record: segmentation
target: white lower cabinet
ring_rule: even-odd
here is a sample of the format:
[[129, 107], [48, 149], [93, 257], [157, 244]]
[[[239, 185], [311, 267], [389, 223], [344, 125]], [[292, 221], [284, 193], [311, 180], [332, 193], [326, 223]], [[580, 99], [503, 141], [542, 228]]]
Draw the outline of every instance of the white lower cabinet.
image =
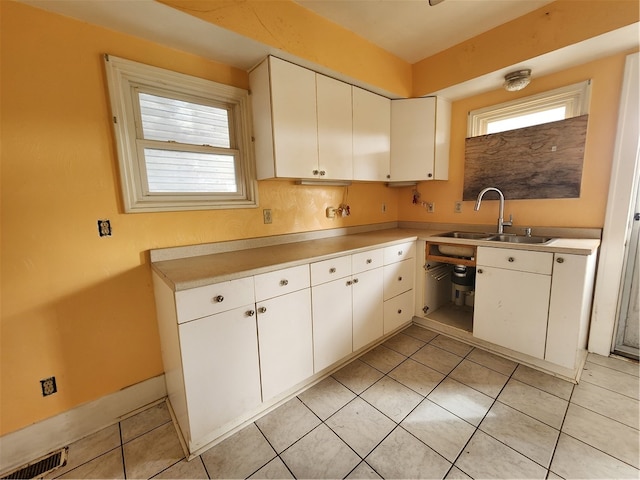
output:
[[547, 330], [547, 320], [551, 285], [552, 253], [515, 250], [510, 249], [478, 247], [477, 254], [476, 287], [473, 323], [473, 335], [478, 338], [540, 359], [544, 359]]
[[182, 324], [178, 327], [186, 403], [191, 443], [198, 444], [200, 440], [245, 413], [258, 407], [262, 401], [255, 312], [253, 303], [238, 308]]
[[388, 300], [384, 301], [384, 334], [389, 333], [406, 323], [411, 321], [413, 317], [414, 290], [410, 290]]
[[310, 284], [309, 265], [303, 265], [254, 276], [255, 290], [262, 392], [263, 400], [267, 401], [286, 391], [313, 374], [313, 351]]
[[318, 262], [179, 291], [175, 291], [154, 271], [153, 280], [168, 397], [189, 452], [194, 453], [273, 405], [321, 371], [380, 339], [385, 333], [407, 321], [398, 317], [400, 311], [410, 311], [412, 304], [404, 298], [412, 292], [412, 283], [386, 302], [383, 263], [389, 262], [395, 275], [414, 250], [410, 241], [394, 252], [379, 248]]
[[258, 328], [260, 367], [262, 383], [262, 393], [264, 402], [289, 389], [313, 374], [313, 350], [310, 289], [306, 289], [258, 302], [256, 305]]
[[352, 353], [352, 305], [351, 278], [350, 276], [312, 287], [313, 342], [314, 352], [314, 371], [318, 372], [342, 359]]
[[545, 354], [545, 360], [572, 370], [579, 368], [580, 358], [579, 352], [586, 348], [588, 335], [592, 295], [595, 274], [596, 254], [587, 255], [565, 254], [555, 253], [554, 258], [552, 282], [548, 321], [547, 340]]

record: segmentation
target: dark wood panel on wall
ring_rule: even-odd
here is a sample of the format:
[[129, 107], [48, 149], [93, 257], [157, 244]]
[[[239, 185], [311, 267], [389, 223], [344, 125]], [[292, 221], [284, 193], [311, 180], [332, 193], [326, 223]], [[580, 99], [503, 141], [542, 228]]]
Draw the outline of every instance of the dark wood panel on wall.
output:
[[587, 127], [588, 115], [499, 133], [466, 138], [463, 200], [475, 200], [479, 192], [486, 187], [497, 187], [502, 191], [507, 199], [579, 198]]

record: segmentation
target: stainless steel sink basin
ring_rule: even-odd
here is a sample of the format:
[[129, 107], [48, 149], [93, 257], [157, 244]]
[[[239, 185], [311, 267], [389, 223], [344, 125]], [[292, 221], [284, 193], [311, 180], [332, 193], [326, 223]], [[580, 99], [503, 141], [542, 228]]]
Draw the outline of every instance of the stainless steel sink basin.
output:
[[493, 241], [510, 243], [531, 244], [544, 244], [554, 239], [553, 238], [536, 236], [507, 235], [495, 235], [487, 239]]
[[462, 239], [481, 240], [486, 240], [491, 238], [497, 234], [490, 233], [467, 232], [454, 231], [452, 232], [448, 232], [437, 236], [443, 237], [456, 238]]

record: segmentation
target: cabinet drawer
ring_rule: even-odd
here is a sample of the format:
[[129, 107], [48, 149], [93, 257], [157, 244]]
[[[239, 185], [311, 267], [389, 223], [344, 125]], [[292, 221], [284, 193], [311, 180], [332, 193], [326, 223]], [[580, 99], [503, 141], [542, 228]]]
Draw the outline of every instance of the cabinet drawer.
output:
[[311, 274], [311, 284], [316, 285], [351, 275], [351, 256], [349, 255], [310, 264]]
[[383, 266], [383, 249], [376, 249], [351, 255], [352, 256], [352, 273], [355, 274]]
[[409, 259], [393, 264], [384, 266], [384, 300], [391, 298], [414, 288], [414, 281], [415, 263], [413, 259]]
[[296, 291], [310, 286], [309, 265], [302, 265], [259, 275], [254, 276], [255, 286], [255, 295], [256, 301], [260, 301]]
[[412, 320], [413, 314], [414, 292], [412, 290], [404, 293], [384, 302], [383, 312], [384, 326], [384, 335], [394, 330], [403, 324]]
[[182, 291], [176, 292], [176, 307], [178, 319], [178, 323], [182, 323], [199, 318], [226, 311], [255, 302], [254, 297], [254, 280], [252, 276], [244, 278], [205, 286]]
[[489, 266], [511, 270], [550, 275], [552, 271], [553, 258], [553, 254], [549, 252], [528, 251], [511, 249], [483, 247], [478, 247], [476, 264], [479, 266]]
[[416, 242], [407, 242], [404, 243], [387, 247], [384, 248], [384, 264], [387, 265], [392, 263], [401, 261], [406, 259], [415, 257]]

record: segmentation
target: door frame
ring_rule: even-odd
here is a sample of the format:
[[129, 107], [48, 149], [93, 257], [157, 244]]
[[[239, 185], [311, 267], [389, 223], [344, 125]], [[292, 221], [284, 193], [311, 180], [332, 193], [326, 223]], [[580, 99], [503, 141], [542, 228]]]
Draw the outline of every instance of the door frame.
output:
[[633, 203], [640, 162], [640, 157], [638, 133], [640, 129], [639, 115], [640, 53], [634, 53], [626, 57], [619, 113], [618, 123], [605, 221], [600, 252], [591, 321], [588, 351], [609, 357], [613, 347], [619, 307], [620, 291], [622, 285], [626, 247], [628, 243], [633, 212]]

